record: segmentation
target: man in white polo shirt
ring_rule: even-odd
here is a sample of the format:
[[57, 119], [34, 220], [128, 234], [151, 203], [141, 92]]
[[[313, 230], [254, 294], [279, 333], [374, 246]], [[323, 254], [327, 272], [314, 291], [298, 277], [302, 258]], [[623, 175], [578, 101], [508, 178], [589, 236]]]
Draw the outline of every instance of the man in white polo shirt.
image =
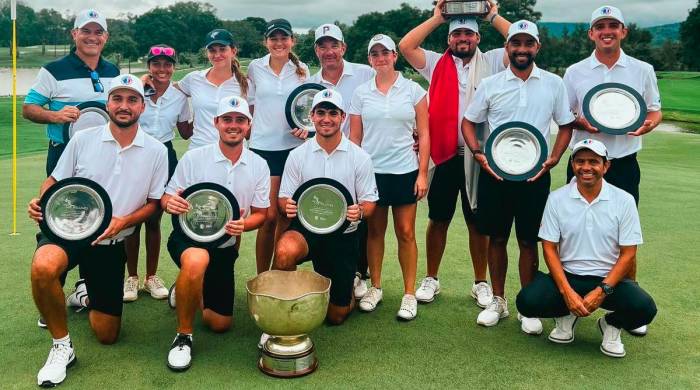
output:
[[[429, 125], [431, 148], [431, 159], [435, 165], [427, 197], [429, 221], [426, 232], [426, 248], [427, 270], [426, 275], [416, 293], [417, 300], [425, 303], [432, 302], [440, 290], [438, 271], [446, 247], [448, 230], [456, 209], [458, 195], [461, 200], [461, 210], [468, 230], [469, 240], [469, 250], [474, 272], [474, 278], [470, 293], [480, 308], [488, 305], [492, 299], [492, 291], [486, 279], [488, 238], [477, 231], [476, 216], [473, 210], [476, 206], [476, 175], [478, 168], [469, 155], [465, 158], [463, 138], [460, 129], [461, 119], [477, 88], [482, 79], [505, 69], [508, 60], [502, 47], [482, 53], [479, 48], [480, 36], [477, 20], [473, 18], [450, 19], [447, 40], [448, 49], [443, 54], [424, 49], [420, 46], [431, 33], [447, 21], [440, 10], [446, 1], [440, 0], [436, 5], [432, 16], [405, 35], [398, 45], [406, 60], [430, 83], [428, 96], [429, 104]], [[498, 14], [498, 5], [490, 0], [490, 12], [483, 17], [505, 38], [510, 22]]]
[[610, 184], [603, 178], [610, 166], [606, 148], [602, 142], [591, 139], [585, 139], [574, 144], [571, 163], [575, 178], [567, 185], [551, 193], [548, 199], [539, 233], [549, 274], [538, 271], [534, 281], [520, 291], [517, 298], [517, 309], [526, 316], [555, 319], [556, 326], [549, 335], [549, 341], [563, 344], [573, 342], [575, 326], [579, 318], [589, 316], [600, 307], [610, 311], [597, 322], [603, 338], [600, 348], [605, 355], [613, 357], [625, 357], [625, 350], [620, 337], [621, 329], [634, 329], [651, 322], [657, 311], [654, 301], [635, 281], [626, 278], [635, 259], [637, 246], [643, 243], [639, 217], [633, 197], [628, 193]]
[[[99, 341], [105, 345], [117, 342], [121, 324], [123, 276], [126, 258], [123, 239], [134, 232], [134, 226], [144, 221], [159, 209], [158, 203], [163, 193], [167, 178], [167, 153], [164, 145], [140, 129], [138, 120], [145, 107], [142, 83], [135, 76], [127, 74], [114, 79], [108, 92], [107, 109], [110, 119], [108, 124], [79, 132], [70, 140], [56, 167], [40, 188], [42, 194], [59, 180], [71, 177], [89, 178], [101, 185], [109, 195], [113, 210], [112, 220], [106, 231], [89, 246], [81, 247], [54, 243], [41, 233], [37, 235], [37, 247], [31, 265], [31, 281], [34, 300], [53, 338], [53, 345], [46, 363], [36, 376], [40, 386], [55, 386], [65, 379], [67, 367], [75, 362], [74, 349], [68, 332], [64, 297], [59, 278], [62, 273], [78, 265], [84, 269], [87, 290], [90, 325]], [[39, 199], [34, 198], [28, 206], [29, 216], [37, 222], [42, 219], [42, 211], [39, 206]]]
[[[320, 26], [315, 30], [315, 41], [314, 50], [320, 64], [321, 68], [318, 72], [309, 78], [308, 82], [317, 83], [339, 92], [346, 106], [340, 108], [347, 114], [351, 100], [357, 87], [374, 77], [375, 73], [373, 69], [367, 65], [349, 62], [343, 58], [347, 48], [342, 31], [337, 25], [328, 23]], [[354, 280], [354, 293], [358, 299], [362, 298], [367, 291], [366, 281], [369, 277], [366, 252], [367, 228], [366, 224], [362, 224], [359, 228], [360, 242], [360, 258], [358, 264], [357, 276]], [[341, 130], [345, 136], [349, 138], [350, 126], [349, 120], [346, 116], [341, 125]]]
[[238, 238], [244, 232], [254, 230], [262, 225], [269, 205], [269, 169], [265, 160], [243, 146], [244, 137], [248, 133], [252, 119], [247, 102], [239, 96], [228, 96], [220, 100], [214, 123], [219, 133], [219, 142], [188, 151], [180, 161], [161, 201], [163, 208], [170, 214], [177, 215], [190, 211], [191, 205], [179, 195], [185, 189], [198, 183], [209, 182], [221, 185], [230, 190], [239, 204], [241, 215], [238, 220], [227, 222], [226, 231], [232, 238], [216, 248], [210, 249], [198, 247], [185, 240], [181, 233], [173, 232], [168, 241], [168, 249], [173, 260], [180, 270], [175, 286], [176, 304], [178, 322], [177, 333], [168, 355], [167, 366], [174, 371], [185, 371], [191, 366], [191, 359], [193, 324], [196, 310], [201, 307], [203, 323], [215, 332], [224, 332], [231, 328], [234, 298], [234, 263], [238, 256], [239, 242]]
[[[507, 245], [512, 226], [515, 221], [516, 234], [520, 251], [519, 264], [521, 286], [525, 286], [531, 282], [538, 267], [537, 234], [551, 183], [549, 170], [556, 165], [566, 149], [571, 137], [570, 123], [575, 119], [569, 108], [564, 83], [558, 75], [539, 69], [535, 64], [535, 58], [540, 48], [537, 26], [532, 22], [521, 20], [510, 25], [506, 46], [510, 62], [509, 69], [483, 80], [464, 116], [462, 132], [474, 158], [482, 167], [479, 178], [477, 224], [481, 233], [489, 236], [489, 268], [494, 296], [492, 301], [478, 316], [477, 323], [484, 326], [494, 326], [503, 318], [509, 315], [504, 291], [507, 266]], [[506, 181], [494, 173], [477, 141], [475, 124], [487, 121], [492, 130], [504, 124], [515, 121], [524, 122], [535, 127], [549, 143], [549, 126], [553, 119], [559, 126], [556, 142], [538, 174], [526, 181]], [[541, 322], [536, 318], [528, 318], [518, 315], [522, 331], [529, 334], [539, 334], [542, 330]]]
[[[345, 119], [343, 100], [339, 92], [329, 89], [317, 93], [313, 98], [311, 117], [316, 129], [316, 136], [292, 151], [285, 166], [280, 189], [278, 207], [293, 221], [288, 229], [281, 237], [277, 244], [273, 269], [295, 270], [298, 264], [312, 259], [315, 271], [331, 279], [330, 301], [326, 319], [330, 324], [342, 324], [354, 307], [353, 290], [353, 281], [359, 255], [359, 240], [357, 226], [364, 217], [373, 214], [378, 194], [370, 156], [358, 146], [348, 140], [340, 130], [341, 124]], [[297, 206], [292, 197], [296, 190], [305, 182], [318, 177], [331, 178], [341, 183], [351, 193], [354, 203], [347, 208], [347, 220], [352, 223], [346, 230], [325, 235], [313, 234], [304, 229], [296, 218]]]

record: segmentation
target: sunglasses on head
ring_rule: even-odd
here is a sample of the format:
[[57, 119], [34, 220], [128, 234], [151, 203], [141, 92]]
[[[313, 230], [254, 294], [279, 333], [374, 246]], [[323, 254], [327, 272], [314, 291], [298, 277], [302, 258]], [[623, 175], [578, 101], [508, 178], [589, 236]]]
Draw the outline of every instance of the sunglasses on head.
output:
[[170, 57], [174, 56], [175, 52], [175, 49], [168, 47], [154, 46], [150, 48], [150, 54], [156, 56], [160, 55], [164, 55]]
[[96, 92], [100, 93], [104, 92], [104, 88], [101, 82], [99, 74], [96, 71], [92, 70], [94, 71], [90, 71], [90, 78], [93, 86], [94, 92]]

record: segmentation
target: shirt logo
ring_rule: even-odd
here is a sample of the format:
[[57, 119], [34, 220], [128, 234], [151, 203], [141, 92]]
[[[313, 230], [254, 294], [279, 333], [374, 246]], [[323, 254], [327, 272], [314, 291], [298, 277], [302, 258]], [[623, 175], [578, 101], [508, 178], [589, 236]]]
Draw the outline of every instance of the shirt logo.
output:
[[525, 30], [528, 29], [528, 23], [526, 22], [522, 22], [518, 24], [518, 28], [521, 30]]
[[607, 15], [611, 14], [612, 10], [608, 7], [603, 7], [601, 10], [601, 14], [603, 15]]
[[124, 76], [123, 78], [122, 76], [121, 83], [124, 85], [129, 85], [133, 83], [133, 79], [129, 76]]

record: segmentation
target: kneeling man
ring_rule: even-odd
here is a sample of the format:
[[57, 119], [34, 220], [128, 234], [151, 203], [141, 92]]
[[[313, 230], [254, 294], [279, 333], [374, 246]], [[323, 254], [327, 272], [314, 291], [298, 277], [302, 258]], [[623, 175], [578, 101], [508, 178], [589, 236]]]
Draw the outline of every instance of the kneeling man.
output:
[[[99, 341], [104, 344], [116, 343], [121, 324], [123, 284], [126, 257], [123, 240], [134, 232], [134, 226], [140, 224], [156, 212], [167, 180], [167, 152], [162, 143], [144, 132], [138, 125], [139, 118], [145, 107], [142, 83], [135, 76], [127, 74], [112, 79], [106, 105], [110, 120], [106, 125], [80, 131], [71, 138], [52, 173], [41, 186], [42, 194], [60, 180], [72, 177], [80, 177], [93, 180], [105, 189], [112, 203], [113, 217], [105, 232], [90, 245], [59, 245], [41, 233], [37, 234], [37, 247], [31, 264], [31, 281], [34, 300], [53, 338], [53, 344], [47, 360], [37, 377], [38, 385], [50, 388], [61, 383], [66, 378], [66, 369], [77, 360], [68, 331], [64, 296], [60, 279], [64, 272], [78, 266], [84, 271], [85, 285], [87, 290], [90, 325]], [[31, 200], [28, 210], [30, 217], [38, 222], [44, 217], [37, 198]]]
[[332, 324], [341, 324], [354, 308], [353, 283], [359, 254], [359, 238], [357, 228], [362, 219], [373, 212], [378, 195], [371, 159], [367, 153], [346, 138], [340, 130], [345, 117], [341, 94], [335, 90], [327, 89], [317, 93], [313, 98], [311, 117], [316, 129], [316, 135], [290, 153], [282, 178], [278, 204], [281, 211], [291, 219], [297, 216], [297, 206], [292, 197], [296, 190], [304, 183], [314, 178], [325, 177], [336, 180], [348, 189], [353, 198], [354, 204], [348, 206], [346, 219], [352, 223], [346, 230], [324, 235], [311, 234], [302, 227], [296, 218], [277, 243], [273, 268], [283, 270], [295, 271], [297, 264], [312, 259], [314, 268], [317, 272], [331, 279], [330, 302], [327, 313], [327, 321]]
[[187, 241], [180, 233], [174, 232], [170, 235], [167, 246], [173, 260], [180, 270], [175, 286], [176, 307], [178, 322], [177, 334], [171, 346], [167, 363], [168, 367], [175, 371], [185, 371], [191, 364], [193, 322], [197, 308], [201, 308], [203, 322], [215, 332], [223, 332], [229, 329], [232, 322], [234, 294], [234, 262], [238, 258], [239, 238], [243, 232], [257, 229], [264, 222], [269, 204], [269, 168], [264, 160], [243, 146], [244, 135], [249, 131], [252, 118], [246, 100], [237, 96], [228, 96], [220, 101], [214, 123], [219, 132], [219, 142], [188, 151], [180, 161], [161, 201], [162, 207], [170, 214], [178, 215], [190, 211], [190, 204], [180, 196], [183, 190], [197, 183], [208, 182], [219, 184], [230, 190], [239, 204], [241, 215], [240, 219], [226, 223], [226, 232], [233, 237], [215, 249], [200, 248]]
[[574, 330], [579, 317], [587, 317], [600, 307], [611, 311], [597, 321], [603, 339], [600, 349], [604, 354], [613, 357], [625, 357], [625, 350], [620, 337], [621, 329], [631, 330], [650, 323], [656, 314], [656, 307], [652, 298], [634, 281], [626, 278], [635, 260], [637, 245], [642, 243], [641, 227], [634, 199], [630, 194], [606, 182], [603, 178], [610, 166], [605, 146], [598, 140], [586, 139], [574, 145], [571, 162], [575, 177], [569, 184], [551, 193], [547, 202], [539, 234], [549, 274], [538, 272], [534, 281], [519, 292], [516, 303], [519, 312], [528, 317], [554, 318], [556, 326], [549, 335], [549, 340], [558, 343], [571, 343], [574, 339]]

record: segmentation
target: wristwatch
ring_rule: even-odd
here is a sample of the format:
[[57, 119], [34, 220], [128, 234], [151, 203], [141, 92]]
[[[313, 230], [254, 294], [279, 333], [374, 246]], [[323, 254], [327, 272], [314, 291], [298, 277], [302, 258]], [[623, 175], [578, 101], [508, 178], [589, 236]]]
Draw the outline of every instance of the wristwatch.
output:
[[484, 152], [482, 150], [478, 149], [470, 149], [471, 153], [472, 153], [473, 157], [475, 157], [480, 154], [484, 154]]
[[606, 296], [613, 294], [614, 290], [614, 288], [606, 283], [602, 282], [597, 286], [601, 288]]

